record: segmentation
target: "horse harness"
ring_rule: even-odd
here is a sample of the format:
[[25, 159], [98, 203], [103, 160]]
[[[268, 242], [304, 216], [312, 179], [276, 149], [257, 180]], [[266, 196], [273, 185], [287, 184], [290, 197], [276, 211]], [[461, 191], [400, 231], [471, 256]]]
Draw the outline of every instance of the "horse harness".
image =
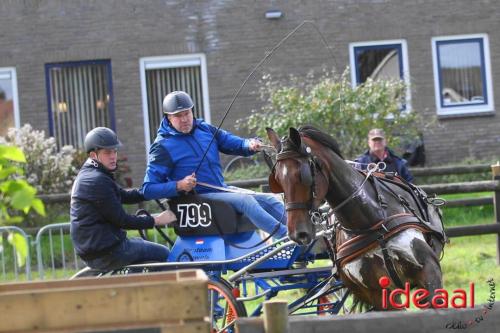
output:
[[[313, 200], [316, 196], [315, 172], [321, 165], [311, 153], [311, 149], [303, 145], [295, 150], [287, 150], [283, 149], [276, 155], [276, 162], [286, 159], [294, 159], [300, 163], [300, 178], [303, 185], [311, 187], [309, 202], [285, 202], [286, 211], [301, 209], [308, 210], [313, 224], [318, 225], [327, 220], [351, 200], [358, 195], [366, 182], [371, 179], [382, 214], [383, 219], [368, 229], [351, 229], [341, 226], [338, 221], [334, 224], [347, 233], [355, 236], [337, 247], [334, 261], [339, 268], [379, 245], [381, 249], [386, 267], [391, 278], [398, 287], [402, 288], [403, 284], [398, 276], [393, 262], [389, 255], [387, 248], [387, 240], [394, 235], [403, 230], [411, 228], [417, 229], [424, 233], [435, 233], [443, 243], [446, 239], [443, 229], [439, 230], [431, 225], [427, 211], [422, 202], [438, 206], [442, 204], [441, 199], [429, 199], [421, 189], [397, 177], [377, 172], [377, 167], [368, 167], [367, 172], [359, 171], [365, 174], [365, 178], [361, 185], [348, 197], [335, 208], [331, 208], [328, 214], [321, 214], [317, 207], [313, 207]], [[382, 192], [382, 187], [395, 197], [408, 212], [387, 216], [388, 205]], [[418, 207], [418, 213], [403, 196], [396, 193], [386, 182], [398, 185], [411, 194]], [[275, 164], [269, 177], [270, 190], [274, 193], [284, 193], [281, 185], [275, 180]], [[307, 164], [302, 162], [303, 158], [307, 158]]]
[[[339, 225], [347, 233], [355, 236], [337, 247], [337, 252], [336, 263], [339, 268], [377, 246], [380, 246], [385, 264], [390, 277], [395, 284], [400, 288], [404, 286], [399, 277], [395, 268], [393, 260], [390, 257], [387, 248], [387, 240], [399, 232], [411, 228], [419, 230], [423, 233], [432, 233], [437, 235], [440, 240], [444, 242], [446, 238], [442, 229], [435, 228], [429, 221], [429, 214], [423, 202], [428, 204], [439, 205], [438, 199], [429, 199], [425, 193], [417, 187], [391, 175], [386, 175], [382, 173], [374, 173], [371, 178], [381, 210], [383, 219], [368, 229], [349, 229]], [[407, 212], [387, 216], [387, 211], [388, 205], [382, 193], [382, 187], [386, 189], [389, 193], [397, 199]], [[391, 183], [399, 186], [412, 196], [417, 205], [418, 213], [403, 196], [396, 193], [387, 183]]]

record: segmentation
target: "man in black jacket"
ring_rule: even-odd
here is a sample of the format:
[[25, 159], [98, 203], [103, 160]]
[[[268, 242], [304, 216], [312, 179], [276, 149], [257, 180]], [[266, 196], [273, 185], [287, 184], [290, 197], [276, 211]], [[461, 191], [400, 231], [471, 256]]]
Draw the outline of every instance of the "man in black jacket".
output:
[[384, 172], [393, 172], [397, 174], [408, 182], [413, 182], [414, 178], [408, 169], [407, 162], [395, 154], [392, 150], [388, 148], [385, 137], [385, 133], [382, 129], [374, 128], [369, 131], [368, 136], [368, 142], [369, 150], [355, 159], [356, 164], [355, 167], [365, 171], [370, 163], [374, 163], [385, 162], [385, 167]]
[[175, 215], [170, 211], [165, 211], [156, 217], [128, 215], [123, 209], [122, 204], [131, 204], [145, 201], [142, 194], [138, 189], [124, 190], [115, 182], [113, 174], [117, 167], [117, 150], [121, 145], [116, 135], [110, 128], [98, 127], [90, 131], [86, 136], [84, 143], [85, 149], [89, 157], [82, 167], [74, 182], [71, 197], [70, 217], [71, 221], [71, 235], [76, 252], [89, 267], [101, 270], [108, 270], [115, 269], [131, 264], [149, 261], [166, 262], [169, 253], [168, 248], [162, 245], [146, 241], [139, 238], [127, 239], [125, 229], [147, 229], [155, 226], [162, 226], [175, 221]]

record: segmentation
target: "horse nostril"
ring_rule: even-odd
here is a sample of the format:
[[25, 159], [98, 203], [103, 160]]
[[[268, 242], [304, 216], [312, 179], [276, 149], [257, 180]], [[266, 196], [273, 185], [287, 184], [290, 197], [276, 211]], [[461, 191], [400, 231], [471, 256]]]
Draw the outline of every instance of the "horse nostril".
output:
[[297, 235], [296, 240], [299, 245], [308, 245], [311, 241], [312, 239], [308, 232], [298, 232]]

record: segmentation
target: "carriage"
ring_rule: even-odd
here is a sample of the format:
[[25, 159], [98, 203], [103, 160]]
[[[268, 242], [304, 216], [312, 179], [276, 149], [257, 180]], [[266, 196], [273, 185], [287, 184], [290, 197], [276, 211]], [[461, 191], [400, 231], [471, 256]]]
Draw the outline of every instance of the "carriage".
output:
[[[172, 247], [168, 262], [128, 266], [110, 274], [121, 274], [159, 270], [197, 267], [206, 271], [209, 277], [209, 299], [213, 332], [230, 332], [236, 317], [247, 315], [246, 302], [271, 298], [286, 290], [304, 290], [305, 292], [289, 304], [289, 313], [337, 314], [344, 309], [347, 297], [351, 292], [355, 299], [353, 306], [358, 303], [369, 305], [376, 310], [384, 309], [381, 303], [381, 288], [398, 288], [404, 280], [411, 285], [429, 289], [429, 296], [443, 284], [439, 260], [446, 239], [438, 206], [444, 203], [441, 199], [427, 196], [422, 190], [391, 175], [377, 174], [380, 168], [376, 166], [361, 174], [345, 162], [332, 138], [312, 127], [306, 127], [301, 130], [291, 128], [288, 137], [280, 139], [272, 129], [268, 129], [269, 138], [278, 153], [270, 175], [270, 189], [276, 193], [284, 193], [288, 215], [288, 237], [269, 244], [261, 239], [251, 223], [225, 203], [188, 196], [173, 199], [170, 204], [178, 219], [175, 229], [178, 236]], [[311, 268], [306, 265], [318, 259], [330, 259], [335, 265]], [[261, 302], [249, 315], [259, 315], [263, 306]], [[387, 279], [389, 284], [379, 285], [379, 278]], [[327, 209], [321, 209], [320, 204], [327, 201]], [[93, 272], [81, 271], [77, 276]]]
[[[339, 279], [330, 261], [322, 265], [317, 265], [331, 256], [328, 245], [332, 235], [332, 229], [325, 226], [312, 243], [301, 247], [287, 237], [273, 241], [271, 237], [263, 237], [253, 224], [244, 216], [235, 212], [232, 206], [224, 202], [200, 197], [195, 195], [188, 195], [169, 200], [168, 204], [179, 220], [172, 225], [177, 236], [173, 242], [162, 229], [157, 229], [161, 236], [171, 245], [168, 261], [164, 263], [148, 263], [131, 265], [109, 272], [100, 271], [84, 268], [71, 278], [90, 276], [121, 275], [180, 269], [196, 268], [203, 269], [209, 278], [208, 286], [212, 332], [233, 332], [236, 318], [248, 316], [259, 316], [262, 311], [263, 302], [283, 293], [298, 291], [288, 306], [290, 314], [312, 314], [317, 315], [336, 314], [345, 310], [344, 306], [349, 293]], [[147, 214], [146, 210], [140, 210], [137, 214]], [[327, 214], [326, 207], [323, 214]], [[165, 208], [164, 202], [160, 205]]]

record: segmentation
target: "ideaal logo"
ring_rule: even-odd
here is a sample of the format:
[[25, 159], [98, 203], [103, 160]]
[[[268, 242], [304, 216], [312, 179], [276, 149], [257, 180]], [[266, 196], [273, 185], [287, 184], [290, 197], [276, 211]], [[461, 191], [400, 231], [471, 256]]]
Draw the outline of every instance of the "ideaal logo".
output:
[[[410, 293], [410, 283], [406, 281], [404, 289], [397, 288], [389, 292], [387, 288], [390, 284], [390, 279], [384, 276], [379, 279], [379, 284], [382, 288], [382, 307], [387, 310], [388, 304], [397, 309], [410, 308], [410, 299], [414, 306], [421, 309], [430, 307], [437, 308], [447, 308], [451, 306], [453, 308], [474, 308], [474, 283], [469, 283], [469, 290], [459, 289], [454, 289], [451, 296], [446, 289], [435, 289], [430, 302], [426, 300], [431, 294], [428, 290], [421, 288]], [[397, 298], [401, 294], [401, 303], [398, 303]]]
[[[379, 279], [379, 284], [382, 288], [382, 308], [387, 309], [389, 304], [396, 309], [409, 308], [411, 299], [412, 304], [418, 308], [427, 308], [431, 307], [436, 308], [465, 308], [469, 307], [474, 309], [474, 282], [469, 283], [469, 290], [459, 289], [454, 289], [451, 296], [446, 289], [436, 289], [430, 302], [425, 299], [432, 294], [427, 289], [417, 289], [411, 293], [409, 283], [406, 281], [404, 289], [397, 288], [389, 292], [386, 288], [390, 285], [390, 281], [388, 277], [384, 276]], [[449, 329], [465, 329], [470, 327], [483, 321], [488, 313], [492, 310], [495, 300], [495, 284], [494, 280], [490, 278], [487, 282], [489, 286], [490, 293], [487, 302], [483, 306], [481, 314], [472, 319], [463, 321], [455, 321], [447, 323], [445, 327]], [[397, 302], [397, 295], [401, 295], [401, 303]]]

